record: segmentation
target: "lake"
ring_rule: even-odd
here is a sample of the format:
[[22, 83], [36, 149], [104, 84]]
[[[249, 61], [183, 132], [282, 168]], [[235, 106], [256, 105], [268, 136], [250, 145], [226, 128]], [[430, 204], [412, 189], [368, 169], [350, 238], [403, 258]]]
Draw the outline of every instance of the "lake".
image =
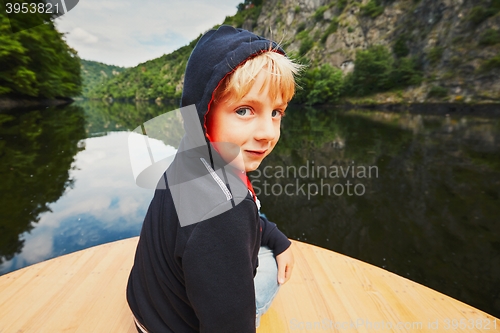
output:
[[[483, 107], [482, 117], [470, 112], [455, 112], [457, 107], [421, 105], [411, 111], [319, 108], [291, 106], [283, 120], [281, 139], [274, 151], [250, 177], [262, 204], [262, 210], [288, 237], [327, 248], [378, 266], [439, 291], [498, 317], [500, 310], [500, 118], [483, 114], [499, 115], [500, 105]], [[79, 102], [63, 107], [0, 112], [0, 173], [0, 275], [44, 260], [100, 244], [138, 235], [153, 191], [138, 187], [134, 181], [127, 145], [129, 133], [142, 123], [177, 107], [150, 103], [132, 104], [118, 103]]]

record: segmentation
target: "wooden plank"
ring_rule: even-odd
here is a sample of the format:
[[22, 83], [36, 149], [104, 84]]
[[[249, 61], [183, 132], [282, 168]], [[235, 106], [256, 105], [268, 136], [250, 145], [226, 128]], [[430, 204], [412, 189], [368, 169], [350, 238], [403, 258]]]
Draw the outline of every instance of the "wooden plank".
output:
[[[382, 269], [331, 251], [293, 240], [292, 247], [296, 262], [292, 277], [281, 289], [268, 312], [262, 316], [258, 333], [309, 332], [421, 332], [432, 331], [475, 332], [500, 332], [500, 320], [440, 293]], [[0, 333], [13, 332], [115, 332], [136, 333], [125, 297], [125, 289], [138, 238], [137, 237], [95, 247], [60, 257], [25, 268], [0, 277]], [[452, 319], [458, 320], [454, 329]], [[489, 319], [489, 329], [485, 328]], [[475, 320], [474, 325], [468, 320]]]

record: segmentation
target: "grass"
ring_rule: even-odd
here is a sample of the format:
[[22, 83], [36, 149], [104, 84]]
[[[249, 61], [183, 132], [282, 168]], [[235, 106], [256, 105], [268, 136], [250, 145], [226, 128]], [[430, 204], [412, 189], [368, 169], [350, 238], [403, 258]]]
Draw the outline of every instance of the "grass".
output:
[[435, 64], [441, 59], [445, 48], [438, 46], [431, 48], [427, 56], [431, 64]]
[[339, 23], [337, 18], [334, 18], [330, 23], [328, 27], [322, 36], [320, 41], [324, 44], [326, 41], [329, 35], [336, 32], [338, 28]]
[[479, 71], [480, 73], [484, 73], [492, 70], [500, 68], [500, 55], [498, 55], [486, 61], [480, 66]]
[[494, 29], [487, 29], [480, 37], [479, 41], [479, 45], [484, 46], [489, 46], [494, 45], [498, 43], [500, 43], [500, 32]]
[[323, 20], [323, 17], [324, 13], [328, 8], [328, 6], [320, 6], [313, 15], [313, 19], [314, 18], [316, 22]]
[[444, 98], [448, 95], [448, 91], [446, 88], [439, 86], [432, 86], [428, 93], [427, 97], [430, 98]]
[[368, 16], [374, 18], [378, 16], [384, 12], [384, 7], [380, 4], [380, 0], [370, 0], [367, 4], [361, 7], [361, 14], [365, 16]]
[[308, 36], [307, 37], [303, 39], [299, 49], [299, 55], [302, 56], [303, 56], [313, 47], [314, 43], [312, 39]]

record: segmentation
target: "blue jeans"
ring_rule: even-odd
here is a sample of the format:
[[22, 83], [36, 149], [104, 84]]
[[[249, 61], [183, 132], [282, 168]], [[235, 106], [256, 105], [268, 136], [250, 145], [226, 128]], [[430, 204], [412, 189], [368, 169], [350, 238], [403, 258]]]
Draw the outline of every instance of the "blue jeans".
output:
[[258, 265], [256, 275], [254, 278], [256, 305], [256, 327], [259, 327], [261, 315], [265, 313], [269, 308], [279, 289], [279, 285], [277, 281], [278, 268], [273, 252], [268, 246], [261, 246], [259, 250], [258, 257], [259, 267]]

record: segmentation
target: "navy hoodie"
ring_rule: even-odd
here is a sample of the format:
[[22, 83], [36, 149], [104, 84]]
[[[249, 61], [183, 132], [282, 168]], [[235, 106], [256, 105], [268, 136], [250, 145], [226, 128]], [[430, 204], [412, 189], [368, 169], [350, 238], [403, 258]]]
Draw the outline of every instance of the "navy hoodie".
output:
[[[180, 151], [160, 182], [147, 212], [142, 229], [127, 287], [127, 299], [134, 316], [150, 333], [171, 332], [182, 333], [197, 332], [238, 333], [255, 332], [255, 294], [253, 280], [258, 263], [257, 255], [261, 245], [268, 245], [276, 256], [287, 249], [291, 244], [285, 235], [278, 230], [275, 224], [260, 216], [255, 200], [244, 185], [240, 186], [225, 186], [238, 177], [213, 150], [206, 136], [205, 117], [214, 91], [223, 78], [248, 59], [272, 48], [284, 54], [276, 45], [268, 40], [244, 30], [222, 25], [218, 30], [211, 30], [201, 37], [190, 57], [186, 68], [181, 107], [196, 106], [195, 117], [199, 122], [199, 135], [186, 128], [186, 136], [182, 139]], [[199, 211], [196, 223], [182, 223], [181, 211]]]

